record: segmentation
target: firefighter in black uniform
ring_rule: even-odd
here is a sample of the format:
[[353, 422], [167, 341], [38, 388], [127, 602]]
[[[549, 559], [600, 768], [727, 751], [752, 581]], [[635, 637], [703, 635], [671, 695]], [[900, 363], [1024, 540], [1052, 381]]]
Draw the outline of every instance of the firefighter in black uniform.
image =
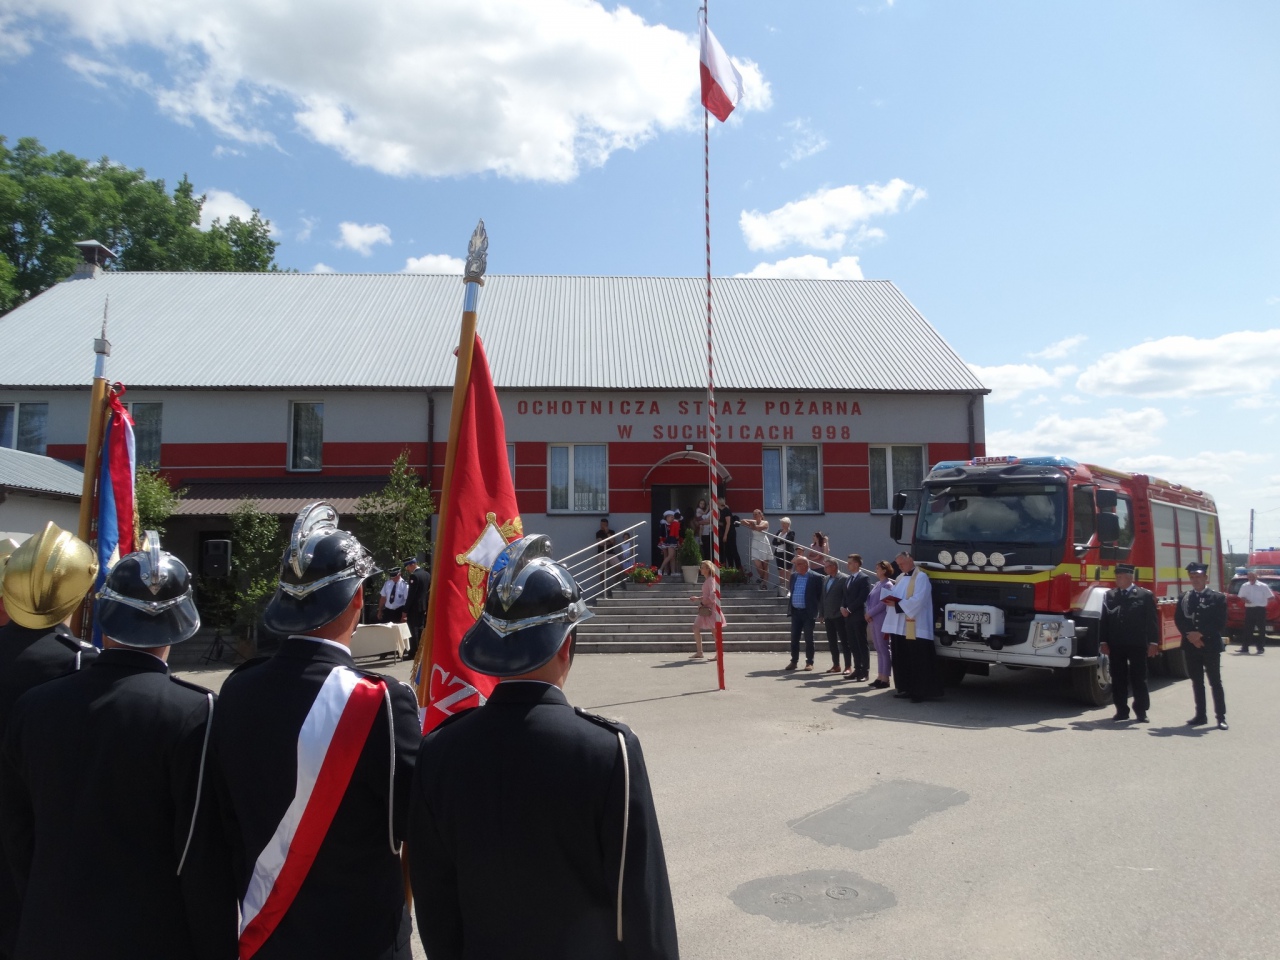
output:
[[408, 594], [406, 604], [406, 612], [410, 635], [409, 648], [405, 655], [405, 659], [413, 659], [416, 654], [419, 641], [424, 628], [430, 592], [431, 580], [430, 573], [419, 564], [416, 556], [405, 560], [402, 565], [405, 574], [409, 581]]
[[1105, 594], [1100, 622], [1100, 653], [1109, 656], [1115, 708], [1114, 721], [1128, 720], [1130, 715], [1128, 700], [1131, 688], [1133, 700], [1133, 711], [1138, 722], [1146, 723], [1150, 700], [1147, 679], [1147, 658], [1158, 656], [1160, 649], [1160, 626], [1154, 597], [1151, 592], [1134, 584], [1134, 566], [1127, 564], [1117, 564], [1115, 573], [1116, 587]]
[[1227, 609], [1224, 595], [1207, 587], [1207, 565], [1193, 561], [1186, 568], [1193, 588], [1180, 596], [1175, 615], [1175, 623], [1183, 637], [1182, 646], [1190, 672], [1196, 713], [1187, 723], [1191, 726], [1207, 725], [1205, 678], [1207, 673], [1212, 693], [1218, 729], [1227, 730], [1225, 699], [1220, 672], [1220, 656], [1224, 648], [1223, 634], [1226, 625]]
[[[33, 687], [88, 665], [97, 655], [97, 649], [76, 639], [66, 625], [92, 587], [99, 568], [90, 546], [50, 522], [43, 531], [22, 542], [4, 561], [1, 591], [9, 622], [0, 628], [0, 743], [3, 739], [14, 702]], [[12, 955], [18, 920], [18, 896], [10, 870], [0, 868], [0, 960], [5, 960]]]
[[408, 686], [392, 678], [356, 670], [348, 644], [362, 612], [364, 580], [378, 571], [369, 553], [352, 534], [337, 527], [338, 515], [330, 504], [318, 502], [300, 511], [283, 558], [278, 588], [262, 619], [270, 631], [287, 636], [274, 656], [251, 660], [234, 670], [222, 687], [211, 751], [211, 777], [220, 796], [225, 836], [233, 851], [237, 895], [241, 902], [240, 955], [258, 960], [409, 960], [411, 930], [399, 855], [415, 758], [422, 734], [416, 697]]
[[473, 670], [502, 679], [483, 706], [453, 716], [423, 740], [414, 787], [409, 829], [410, 863], [420, 936], [430, 960], [501, 957], [505, 960], [608, 960], [612, 958], [677, 959], [678, 948], [673, 908], [658, 824], [639, 740], [626, 726], [572, 708], [561, 689], [572, 662], [575, 625], [591, 616], [570, 573], [550, 559], [548, 538], [534, 534], [513, 542], [505, 552], [506, 565], [491, 578], [482, 617], [461, 641], [460, 658]]
[[212, 692], [172, 677], [165, 661], [171, 646], [189, 639], [199, 627], [188, 570], [180, 561], [160, 549], [158, 537], [150, 531], [145, 548], [117, 561], [97, 596], [96, 614], [105, 649], [88, 668], [33, 688], [16, 702], [0, 756], [0, 839], [22, 898], [14, 958], [115, 958], [133, 960], [178, 960], [235, 957], [235, 904], [226, 847], [215, 841], [216, 821], [202, 772], [214, 710]]

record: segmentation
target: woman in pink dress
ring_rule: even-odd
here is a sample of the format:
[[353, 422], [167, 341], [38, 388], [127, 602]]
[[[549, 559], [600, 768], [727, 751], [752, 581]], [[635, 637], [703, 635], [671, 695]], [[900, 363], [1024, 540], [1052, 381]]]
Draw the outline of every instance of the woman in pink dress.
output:
[[[695, 652], [690, 659], [697, 660], [704, 660], [702, 631], [711, 631], [713, 638], [716, 622], [714, 600], [714, 566], [711, 560], [703, 560], [699, 569], [704, 578], [701, 595], [690, 597], [690, 601], [700, 605], [693, 626], [693, 633], [695, 645]], [[720, 614], [721, 626], [726, 623], [722, 610]]]
[[877, 665], [878, 677], [869, 685], [875, 689], [886, 689], [889, 685], [891, 662], [888, 640], [882, 631], [882, 624], [888, 609], [881, 599], [884, 591], [892, 587], [892, 568], [887, 560], [876, 563], [875, 572], [878, 580], [871, 588], [865, 605], [869, 637], [873, 643], [877, 656]]

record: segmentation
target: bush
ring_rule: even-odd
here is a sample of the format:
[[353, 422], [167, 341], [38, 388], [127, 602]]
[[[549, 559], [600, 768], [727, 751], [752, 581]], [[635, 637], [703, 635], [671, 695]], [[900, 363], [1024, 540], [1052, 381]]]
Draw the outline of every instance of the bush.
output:
[[648, 567], [641, 565], [634, 565], [628, 573], [629, 578], [632, 582], [646, 584], [655, 583], [661, 581], [661, 576], [657, 571], [657, 567]]
[[721, 584], [739, 584], [747, 582], [747, 577], [741, 569], [732, 567], [721, 568], [720, 575]]

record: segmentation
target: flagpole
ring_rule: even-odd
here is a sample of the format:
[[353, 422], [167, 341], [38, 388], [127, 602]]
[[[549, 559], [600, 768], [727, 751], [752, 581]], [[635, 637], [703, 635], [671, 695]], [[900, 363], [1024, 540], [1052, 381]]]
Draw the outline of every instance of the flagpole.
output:
[[[720, 565], [720, 520], [716, 426], [716, 411], [714, 389], [714, 337], [712, 296], [709, 141], [709, 112], [704, 103], [704, 201], [706, 276], [707, 391], [710, 503], [712, 527], [711, 545], [713, 572], [713, 610], [718, 686], [721, 691], [725, 689], [725, 678]], [[708, 4], [704, 2], [701, 12], [705, 24], [708, 13]]]
[[[105, 360], [110, 354], [111, 346], [106, 333], [109, 298], [104, 301], [104, 309], [100, 337], [94, 340], [95, 366], [89, 405], [88, 423], [81, 497], [78, 522], [78, 538], [87, 544], [92, 544], [95, 492], [100, 467], [108, 385], [105, 375]], [[75, 622], [77, 636], [84, 640], [86, 633], [86, 612], [92, 598], [87, 597]]]
[[429, 704], [435, 615], [441, 581], [437, 564], [441, 562], [437, 548], [451, 505], [451, 489], [459, 435], [471, 371], [476, 336], [478, 295], [487, 265], [487, 235], [481, 219], [471, 237], [464, 275], [464, 301], [450, 416], [450, 423], [432, 556], [433, 569], [426, 621], [420, 640], [412, 674], [416, 679], [416, 691], [420, 709]]

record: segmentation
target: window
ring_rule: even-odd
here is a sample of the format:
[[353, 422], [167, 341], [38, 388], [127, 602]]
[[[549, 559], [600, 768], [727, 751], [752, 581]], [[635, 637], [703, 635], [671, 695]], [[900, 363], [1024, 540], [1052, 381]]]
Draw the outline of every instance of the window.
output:
[[920, 495], [919, 489], [924, 477], [924, 447], [896, 445], [892, 446], [873, 446], [869, 450], [871, 509], [886, 511], [892, 509], [893, 495], [900, 491], [907, 493], [906, 512], [914, 512], [918, 510]]
[[22, 402], [16, 403], [0, 404], [0, 446], [45, 456], [48, 409], [48, 404], [43, 402], [37, 403]]
[[1127, 553], [1132, 546], [1134, 539], [1134, 522], [1131, 498], [1122, 494], [1117, 497], [1115, 512], [1117, 516], [1119, 528], [1118, 548], [1121, 553]]
[[137, 464], [158, 467], [160, 463], [161, 443], [162, 402], [134, 402], [127, 405], [134, 422], [135, 446], [135, 456]]
[[296, 401], [291, 403], [291, 422], [289, 468], [295, 471], [318, 471], [322, 468], [323, 423], [324, 404], [320, 402], [309, 402]]
[[820, 491], [819, 448], [814, 446], [763, 447], [764, 509], [771, 512], [821, 512]]
[[507, 456], [510, 475], [514, 484], [516, 464], [516, 448], [514, 443], [507, 443]]
[[607, 445], [558, 444], [549, 446], [548, 512], [570, 512], [607, 513]]
[[1094, 537], [1096, 529], [1096, 517], [1094, 501], [1094, 488], [1090, 486], [1076, 486], [1073, 491], [1072, 499], [1073, 503], [1073, 543], [1077, 546], [1084, 546], [1090, 544]]

